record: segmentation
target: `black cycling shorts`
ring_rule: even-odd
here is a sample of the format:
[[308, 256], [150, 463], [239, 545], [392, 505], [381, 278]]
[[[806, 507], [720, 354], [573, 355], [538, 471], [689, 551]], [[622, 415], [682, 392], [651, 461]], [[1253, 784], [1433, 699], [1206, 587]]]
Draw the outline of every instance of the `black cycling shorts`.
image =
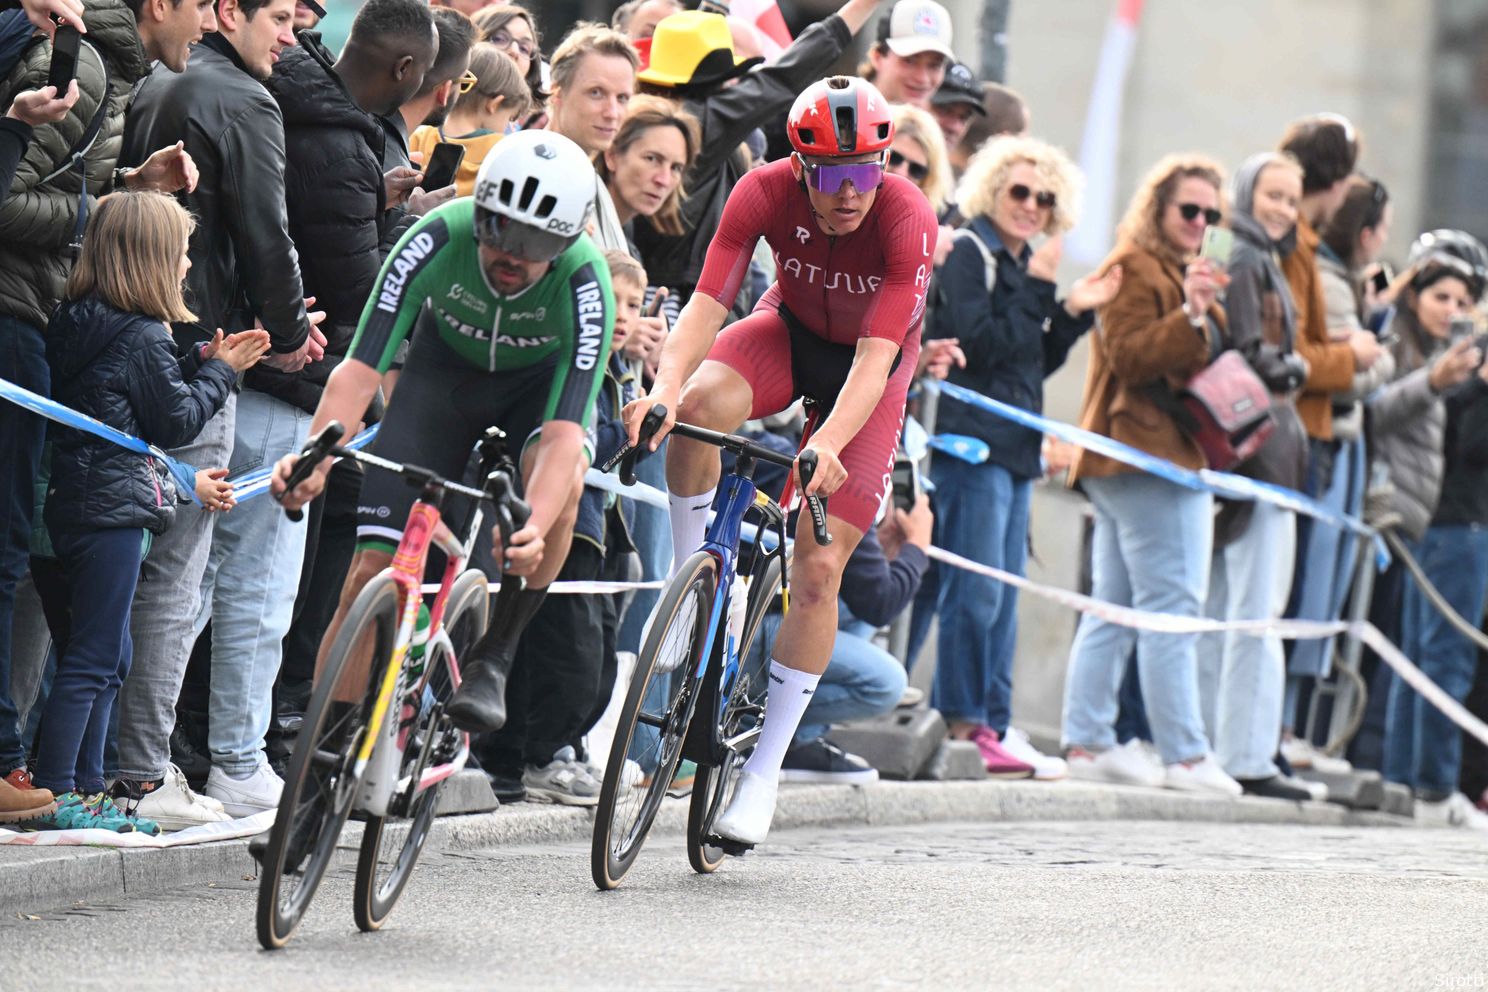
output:
[[[506, 432], [508, 453], [520, 463], [519, 453], [540, 434], [558, 359], [524, 369], [495, 373], [471, 367], [442, 341], [438, 333], [417, 333], [371, 451], [390, 460], [430, 469], [443, 477], [477, 484], [467, 476], [473, 449], [491, 425]], [[401, 538], [408, 514], [419, 491], [391, 472], [368, 465], [358, 504], [358, 546], [394, 551]]]

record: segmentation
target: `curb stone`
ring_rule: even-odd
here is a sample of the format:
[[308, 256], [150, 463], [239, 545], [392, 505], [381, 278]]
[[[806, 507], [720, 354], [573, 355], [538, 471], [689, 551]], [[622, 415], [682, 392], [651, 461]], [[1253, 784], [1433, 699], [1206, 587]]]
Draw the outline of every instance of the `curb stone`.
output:
[[[1331, 826], [1411, 826], [1411, 819], [1384, 813], [1352, 811], [1330, 803], [1296, 803], [1250, 797], [1235, 798], [1074, 782], [880, 782], [865, 786], [801, 785], [781, 788], [774, 829], [840, 826], [886, 826], [946, 822], [991, 822], [1143, 820]], [[0, 914], [6, 916], [70, 906], [77, 902], [108, 903], [170, 889], [257, 877], [257, 868], [243, 839], [161, 849], [0, 846]], [[491, 812], [443, 817], [436, 822], [427, 850], [458, 850], [534, 844], [586, 843], [592, 834], [593, 812], [582, 808], [523, 804]], [[657, 836], [678, 836], [685, 831], [688, 801], [667, 799], [652, 830]], [[348, 823], [341, 840], [342, 864], [353, 863], [362, 824]], [[576, 884], [587, 884], [587, 869], [576, 868]]]

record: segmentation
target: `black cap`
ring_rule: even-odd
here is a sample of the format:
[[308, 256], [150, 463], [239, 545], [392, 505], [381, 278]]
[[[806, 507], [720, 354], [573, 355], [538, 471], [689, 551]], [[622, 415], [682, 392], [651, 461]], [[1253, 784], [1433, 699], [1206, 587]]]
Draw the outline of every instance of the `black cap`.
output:
[[965, 104], [973, 107], [978, 113], [986, 117], [987, 111], [983, 103], [984, 97], [982, 86], [968, 66], [960, 62], [954, 62], [946, 70], [943, 82], [932, 98], [932, 104], [938, 106]]

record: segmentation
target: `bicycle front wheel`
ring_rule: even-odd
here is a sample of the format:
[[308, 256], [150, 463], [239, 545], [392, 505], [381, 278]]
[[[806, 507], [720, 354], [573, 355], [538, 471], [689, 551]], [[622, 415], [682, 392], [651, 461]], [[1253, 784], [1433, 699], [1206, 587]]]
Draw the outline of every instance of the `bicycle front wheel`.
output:
[[257, 934], [264, 949], [282, 949], [298, 925], [333, 858], [341, 830], [359, 792], [361, 776], [355, 769], [356, 757], [367, 732], [381, 679], [393, 653], [398, 628], [399, 588], [391, 576], [383, 573], [372, 580], [357, 596], [339, 632], [317, 681], [285, 779], [278, 810], [263, 858], [257, 909]]
[[716, 819], [730, 797], [739, 770], [752, 751], [763, 717], [769, 659], [774, 644], [757, 644], [765, 617], [782, 586], [782, 567], [779, 557], [772, 558], [751, 584], [742, 642], [739, 648], [740, 667], [720, 716], [715, 737], [723, 752], [718, 765], [699, 763], [690, 800], [687, 835], [687, 851], [690, 864], [699, 873], [713, 873], [723, 861], [726, 852], [707, 842]]
[[[400, 778], [409, 780], [405, 791], [393, 799], [393, 806], [410, 820], [406, 829], [387, 823], [388, 817], [369, 817], [361, 840], [354, 893], [354, 915], [358, 928], [366, 933], [379, 929], [387, 919], [411, 875], [429, 835], [436, 812], [441, 782], [419, 792], [416, 785], [427, 768], [453, 759], [460, 746], [460, 733], [444, 716], [444, 708], [455, 690], [444, 646], [431, 644], [426, 662], [430, 672], [426, 691], [400, 705], [411, 724], [406, 733], [398, 732], [405, 749], [400, 762]], [[450, 593], [443, 625], [450, 638], [456, 659], [464, 657], [486, 629], [489, 599], [486, 576], [472, 568], [458, 576]]]
[[[639, 852], [675, 772], [695, 703], [717, 577], [717, 560], [701, 550], [691, 556], [664, 591], [637, 661], [637, 667], [618, 721], [598, 804], [591, 853], [592, 876], [601, 891], [618, 886]], [[625, 782], [627, 758], [639, 764], [644, 776], [639, 787]]]

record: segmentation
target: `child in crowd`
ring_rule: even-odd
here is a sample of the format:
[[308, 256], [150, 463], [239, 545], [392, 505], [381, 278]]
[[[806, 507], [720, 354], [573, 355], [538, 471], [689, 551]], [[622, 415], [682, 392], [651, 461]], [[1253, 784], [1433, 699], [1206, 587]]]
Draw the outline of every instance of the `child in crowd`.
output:
[[[239, 373], [256, 363], [269, 347], [268, 333], [258, 329], [215, 339], [179, 361], [167, 322], [195, 319], [184, 304], [181, 287], [190, 266], [186, 248], [194, 222], [174, 199], [154, 192], [118, 192], [101, 199], [89, 217], [82, 250], [47, 332], [47, 352], [54, 398], [119, 430], [166, 449], [189, 443], [226, 401]], [[44, 712], [35, 773], [36, 784], [57, 794], [57, 809], [31, 824], [42, 829], [102, 828], [120, 832], [159, 833], [158, 824], [128, 815], [104, 793], [103, 761], [106, 735], [114, 699], [131, 664], [130, 609], [149, 535], [163, 532], [172, 519], [176, 494], [169, 476], [158, 462], [79, 430], [53, 428], [51, 475], [43, 516], [64, 575], [72, 609], [71, 629]]]
[[483, 159], [506, 132], [513, 119], [519, 117], [532, 101], [531, 92], [515, 63], [490, 42], [482, 42], [472, 47], [468, 70], [475, 80], [468, 90], [462, 85], [456, 102], [443, 126], [425, 125], [415, 130], [409, 141], [410, 152], [423, 154], [422, 163], [427, 166], [436, 146], [443, 141], [465, 146], [465, 155], [457, 172], [455, 184], [458, 197], [473, 195], [476, 176]]

